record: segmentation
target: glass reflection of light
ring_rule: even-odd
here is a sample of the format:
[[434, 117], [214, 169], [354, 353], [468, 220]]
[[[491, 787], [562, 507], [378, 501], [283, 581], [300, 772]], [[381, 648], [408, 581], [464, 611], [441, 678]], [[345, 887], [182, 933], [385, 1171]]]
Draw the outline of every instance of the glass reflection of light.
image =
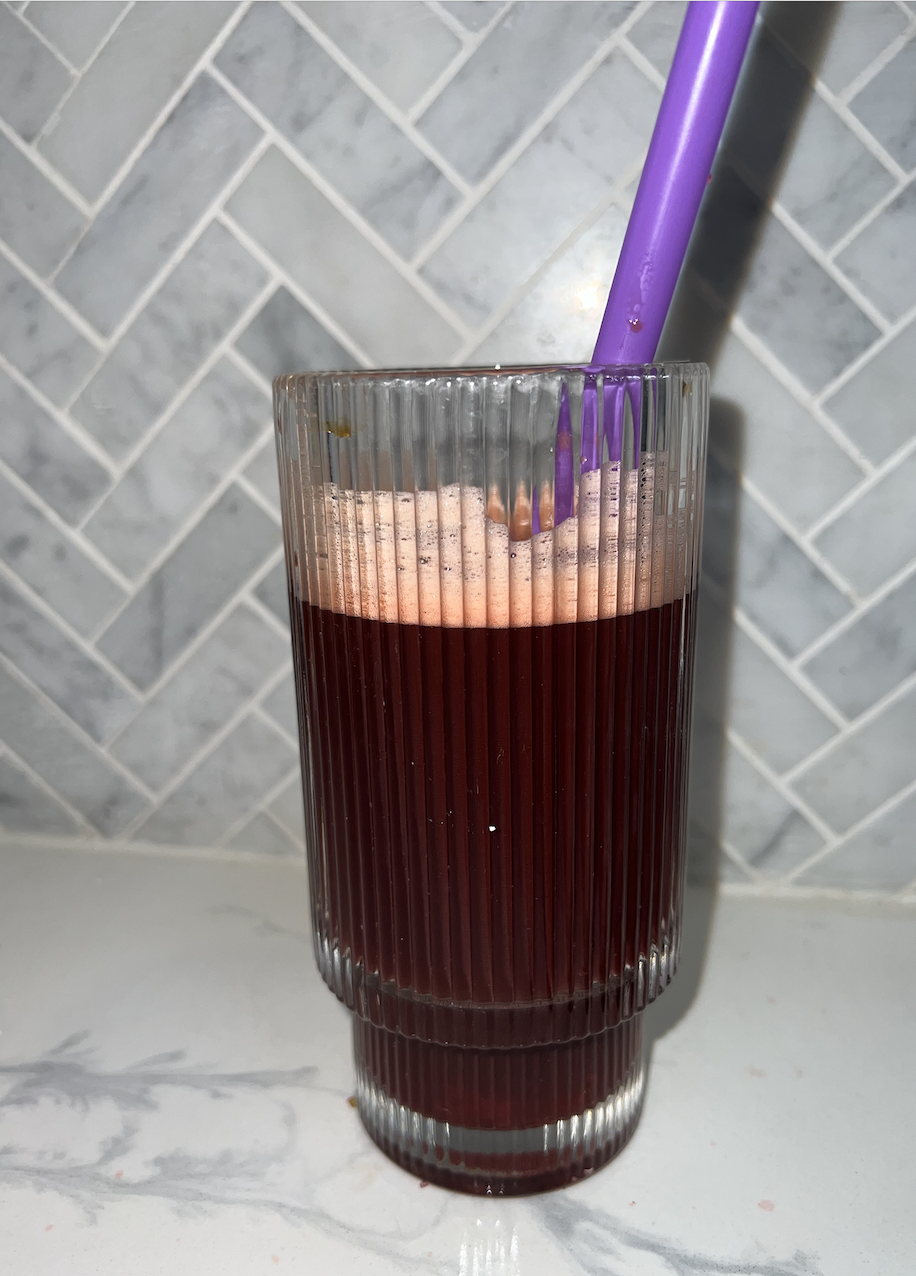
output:
[[520, 1276], [519, 1257], [519, 1243], [517, 1229], [513, 1226], [510, 1234], [506, 1225], [499, 1219], [487, 1226], [478, 1217], [473, 1235], [466, 1231], [463, 1238], [459, 1258], [459, 1276]]

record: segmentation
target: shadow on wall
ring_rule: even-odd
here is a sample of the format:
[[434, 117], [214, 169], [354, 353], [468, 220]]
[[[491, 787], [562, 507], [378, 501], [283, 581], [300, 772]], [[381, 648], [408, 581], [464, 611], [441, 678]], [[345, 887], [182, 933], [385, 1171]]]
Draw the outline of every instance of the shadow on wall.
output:
[[[833, 3], [773, 3], [765, 6], [753, 39], [660, 346], [660, 357], [706, 361], [712, 369], [714, 388], [716, 360], [740, 296], [764, 223], [767, 209], [789, 155], [839, 6]], [[731, 662], [732, 606], [735, 590], [744, 432], [744, 415], [734, 403], [713, 397], [710, 416], [710, 439], [700, 595], [691, 772], [688, 881], [707, 890], [690, 892], [680, 976], [647, 1022], [650, 1039], [659, 1036], [680, 1018], [694, 997], [702, 971], [712, 914], [710, 889], [723, 874], [720, 845], [723, 817], [727, 711]]]

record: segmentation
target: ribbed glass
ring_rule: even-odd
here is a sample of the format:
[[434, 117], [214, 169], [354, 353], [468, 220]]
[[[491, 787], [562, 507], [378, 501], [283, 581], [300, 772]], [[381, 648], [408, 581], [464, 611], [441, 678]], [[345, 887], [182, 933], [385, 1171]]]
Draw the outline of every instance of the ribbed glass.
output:
[[668, 982], [677, 961], [683, 876], [690, 696], [707, 409], [706, 367], [672, 364], [638, 368], [563, 368], [314, 374], [277, 379], [275, 400], [302, 752], [307, 841], [317, 961], [330, 988], [355, 1012], [359, 1110], [380, 1146], [422, 1176], [476, 1191], [522, 1192], [577, 1178], [612, 1156], [636, 1124], [642, 1090], [639, 1013]]

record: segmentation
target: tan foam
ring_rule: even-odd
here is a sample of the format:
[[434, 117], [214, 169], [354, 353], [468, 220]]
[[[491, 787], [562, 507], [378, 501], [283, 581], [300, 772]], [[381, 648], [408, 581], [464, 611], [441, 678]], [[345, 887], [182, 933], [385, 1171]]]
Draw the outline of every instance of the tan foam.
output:
[[684, 592], [687, 565], [677, 547], [665, 468], [652, 455], [644, 457], [639, 470], [625, 470], [622, 486], [619, 463], [609, 463], [580, 477], [575, 514], [553, 529], [550, 495], [540, 497], [539, 516], [548, 529], [531, 537], [531, 505], [525, 493], [516, 497], [511, 529], [498, 496], [475, 487], [454, 485], [423, 492], [353, 492], [328, 483], [304, 492], [306, 522], [314, 527], [314, 551], [305, 556], [304, 594], [320, 606], [370, 619], [409, 624], [476, 627], [527, 626], [606, 618], [670, 601]]

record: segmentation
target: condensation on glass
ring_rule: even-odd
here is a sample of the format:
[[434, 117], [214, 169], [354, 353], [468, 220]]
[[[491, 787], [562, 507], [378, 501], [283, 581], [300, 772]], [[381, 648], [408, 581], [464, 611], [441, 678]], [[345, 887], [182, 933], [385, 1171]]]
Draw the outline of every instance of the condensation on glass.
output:
[[393, 1158], [425, 1179], [493, 1195], [538, 1190], [582, 1177], [611, 1157], [633, 1132], [642, 1100], [641, 1012], [673, 976], [680, 941], [692, 663], [707, 412], [707, 371], [702, 365], [668, 364], [636, 368], [544, 368], [307, 374], [275, 382], [279, 459], [302, 754], [306, 829], [316, 957], [326, 982], [353, 1012], [360, 1115], [374, 1139]]

